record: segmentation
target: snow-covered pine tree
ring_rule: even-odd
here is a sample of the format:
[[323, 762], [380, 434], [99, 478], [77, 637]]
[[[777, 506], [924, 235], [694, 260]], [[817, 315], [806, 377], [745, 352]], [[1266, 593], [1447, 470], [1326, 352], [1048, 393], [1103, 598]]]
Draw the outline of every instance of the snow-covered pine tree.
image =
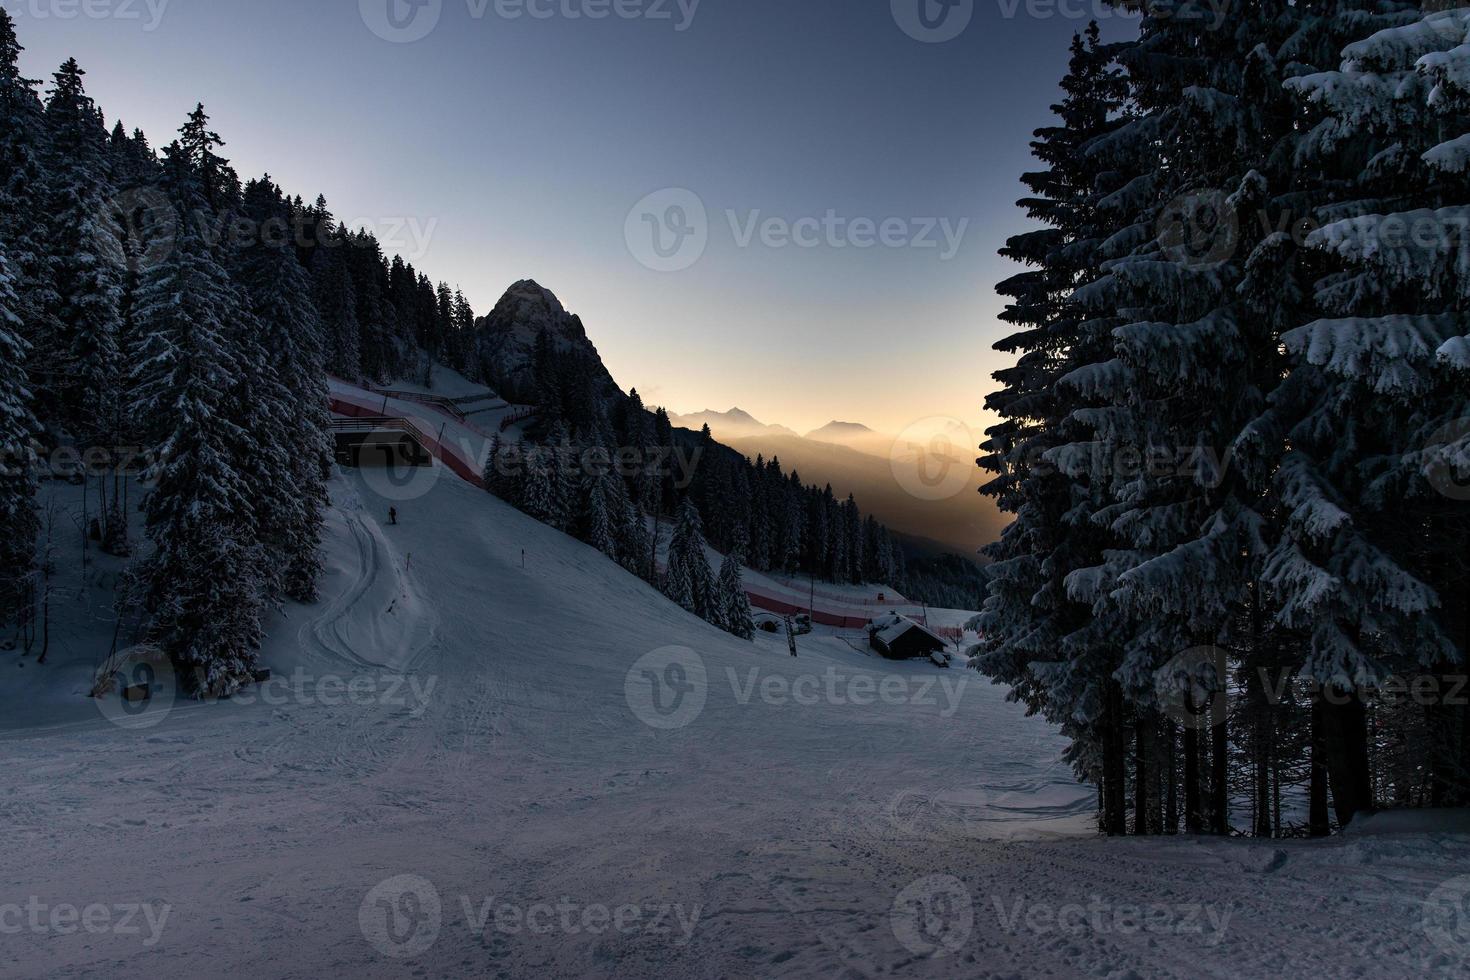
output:
[[664, 585], [664, 591], [667, 596], [687, 610], [709, 621], [715, 612], [715, 585], [705, 552], [706, 545], [701, 518], [692, 500], [686, 497], [680, 505], [668, 553]]
[[29, 406], [31, 398], [26, 375], [27, 344], [21, 335], [21, 323], [15, 312], [18, 305], [3, 244], [0, 240], [0, 623], [9, 623], [18, 618], [26, 600], [26, 583], [34, 566], [36, 537], [39, 525], [36, 509], [36, 466], [31, 444], [39, 428]]
[[94, 445], [110, 445], [120, 392], [119, 303], [121, 298], [120, 269], [103, 257], [103, 242], [112, 231], [104, 224], [109, 193], [105, 152], [107, 135], [94, 102], [84, 91], [84, 70], [71, 58], [55, 74], [44, 113], [48, 133], [47, 198], [49, 272], [56, 305], [51, 312], [58, 331], [53, 347], [38, 352], [48, 366], [48, 383], [41, 385], [41, 410], [61, 427]]
[[[1300, 165], [1322, 169], [1344, 189], [1339, 202], [1320, 210], [1324, 222], [1307, 240], [1334, 260], [1315, 292], [1325, 316], [1282, 337], [1295, 362], [1280, 411], [1290, 419], [1291, 453], [1278, 473], [1279, 492], [1290, 512], [1287, 530], [1272, 555], [1267, 578], [1283, 597], [1282, 620], [1312, 637], [1305, 671], [1320, 683], [1346, 688], [1372, 684], [1389, 673], [1437, 677], [1443, 695], [1448, 674], [1463, 675], [1470, 644], [1469, 526], [1462, 492], [1470, 469], [1470, 325], [1465, 312], [1470, 282], [1464, 263], [1470, 211], [1470, 15], [1464, 8], [1414, 15], [1365, 37], [1382, 19], [1357, 24], [1361, 37], [1345, 47], [1341, 68], [1293, 79], [1288, 86], [1307, 103], [1314, 124], [1299, 153]], [[1363, 704], [1357, 698], [1323, 705], [1331, 746], [1328, 762], [1339, 820], [1374, 806]], [[1426, 707], [1430, 743], [1423, 752], [1433, 805], [1470, 805], [1470, 710], [1442, 700]], [[1380, 786], [1390, 798], [1403, 796], [1402, 787]]]
[[[287, 596], [299, 602], [314, 602], [323, 565], [320, 551], [323, 517], [328, 501], [326, 482], [333, 464], [320, 320], [312, 300], [310, 278], [298, 261], [289, 240], [258, 237], [245, 245], [236, 257], [239, 279], [246, 291], [257, 330], [257, 347], [280, 404], [282, 418], [274, 420], [283, 445], [279, 468], [267, 467], [274, 483], [284, 491], [278, 498], [282, 506], [274, 519], [262, 514], [262, 533], [280, 567], [282, 588]], [[287, 228], [288, 209], [280, 190], [267, 177], [246, 185], [242, 211], [255, 229]], [[259, 398], [260, 392], [245, 392], [245, 397]]]
[[[1118, 50], [1102, 45], [1095, 23], [1084, 37], [1074, 37], [1062, 101], [1053, 108], [1061, 124], [1037, 130], [1032, 151], [1048, 168], [1022, 177], [1034, 194], [1020, 205], [1048, 227], [1011, 238], [1001, 254], [1032, 267], [996, 287], [1014, 299], [1001, 318], [1023, 329], [997, 344], [997, 350], [1018, 355], [1017, 363], [994, 376], [1002, 386], [986, 402], [1004, 421], [991, 429], [982, 465], [996, 476], [981, 489], [1016, 519], [986, 552], [992, 557], [990, 593], [977, 624], [984, 637], [975, 666], [1012, 688], [1011, 697], [1059, 722], [1074, 742], [1071, 758], [1085, 776], [1103, 782], [1105, 831], [1123, 832], [1122, 765], [1114, 715], [1120, 698], [1110, 674], [1122, 657], [1108, 619], [1073, 575], [1102, 565], [1113, 537], [1093, 519], [1110, 501], [1103, 473], [1094, 479], [1087, 466], [1097, 437], [1075, 414], [1090, 411], [1095, 402], [1060, 382], [1074, 371], [1109, 356], [1113, 317], [1090, 315], [1071, 295], [1101, 275], [1102, 243], [1117, 230], [1104, 202], [1117, 198], [1127, 171], [1104, 166], [1094, 156], [1121, 125], [1118, 115], [1127, 95], [1115, 59]], [[889, 580], [900, 588], [902, 552], [889, 545]], [[1101, 755], [1106, 761], [1101, 771], [1083, 768]]]
[[609, 505], [604, 476], [593, 474], [583, 479], [581, 508], [579, 514], [581, 540], [611, 558], [617, 559], [617, 552], [609, 515]]
[[214, 152], [225, 144], [221, 137], [210, 129], [210, 119], [201, 102], [190, 114], [186, 122], [179, 130], [178, 142], [184, 158], [197, 178], [205, 207], [216, 215], [229, 215], [239, 204], [241, 189], [238, 176], [227, 160]]
[[147, 533], [155, 549], [134, 567], [136, 592], [150, 618], [146, 635], [170, 655], [188, 689], [198, 695], [228, 693], [255, 669], [264, 591], [256, 576], [261, 565], [248, 483], [239, 471], [236, 448], [247, 441], [222, 393], [241, 372], [228, 341], [237, 304], [234, 285], [192, 225], [186, 225], [170, 257], [143, 277], [137, 305], [138, 347], [131, 354], [132, 412], [149, 423], [154, 461], [147, 475], [152, 485], [145, 504]]
[[717, 586], [717, 593], [721, 607], [720, 626], [729, 633], [746, 640], [753, 640], [755, 627], [748, 595], [744, 588], [741, 574], [743, 558], [737, 549], [727, 555], [722, 564]]
[[329, 372], [349, 381], [359, 381], [364, 375], [357, 293], [349, 263], [349, 250], [345, 244], [345, 234], [336, 225], [323, 197], [319, 197], [315, 206], [307, 214], [311, 243], [302, 253], [313, 281], [313, 295], [319, 315], [326, 354], [326, 365]]
[[[54, 317], [60, 302], [53, 289], [47, 246], [45, 147], [47, 137], [43, 106], [35, 90], [39, 83], [24, 77], [19, 70], [19, 57], [24, 48], [19, 44], [10, 12], [0, 8], [0, 240], [6, 244], [16, 301], [12, 313], [19, 318], [22, 335], [35, 353], [51, 350], [56, 346], [58, 329]], [[58, 379], [50, 377], [41, 380], [49, 387]]]
[[618, 545], [621, 563], [629, 572], [650, 583], [655, 582], [656, 576], [652, 559], [652, 546], [644, 512], [634, 500], [627, 498], [624, 505], [626, 519], [620, 523]]
[[547, 446], [530, 446], [521, 450], [524, 473], [521, 478], [520, 499], [517, 505], [529, 516], [556, 528], [562, 514], [553, 475], [557, 467], [556, 457]]

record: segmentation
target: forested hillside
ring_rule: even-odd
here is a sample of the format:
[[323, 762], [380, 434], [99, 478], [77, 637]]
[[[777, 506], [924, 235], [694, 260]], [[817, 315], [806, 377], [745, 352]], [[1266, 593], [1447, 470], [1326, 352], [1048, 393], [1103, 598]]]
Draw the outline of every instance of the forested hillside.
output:
[[[666, 416], [616, 388], [577, 319], [532, 281], [517, 283], [490, 314], [478, 319], [464, 295], [385, 252], [373, 233], [338, 222], [323, 196], [310, 203], [263, 177], [241, 181], [201, 104], [159, 153], [143, 133], [106, 120], [74, 59], [59, 67], [48, 84], [23, 77], [14, 21], [0, 8], [0, 441], [6, 454], [0, 480], [0, 623], [16, 626], [20, 650], [44, 663], [52, 626], [51, 579], [56, 515], [43, 515], [37, 490], [42, 479], [81, 478], [89, 494], [83, 529], [111, 554], [135, 558], [117, 598], [117, 641], [153, 643], [170, 656], [194, 693], [227, 693], [255, 674], [263, 613], [286, 598], [310, 602], [316, 595], [325, 486], [332, 464], [326, 376], [368, 385], [404, 380], [433, 385], [435, 364], [448, 365], [536, 409], [526, 445], [505, 446], [488, 460], [492, 488], [540, 519], [600, 547], [707, 619], [749, 634], [738, 575], [742, 560], [763, 569], [796, 570], [835, 580], [902, 582], [902, 559], [883, 526], [771, 461], [746, 459], [707, 438], [675, 433]], [[654, 529], [677, 513], [688, 560], [673, 563], [694, 585], [657, 568]], [[732, 556], [722, 577], [703, 565], [702, 536]], [[126, 513], [145, 509], [147, 542], [130, 541]], [[586, 465], [589, 448], [629, 462], [623, 469]], [[531, 466], [507, 466], [511, 452]]]

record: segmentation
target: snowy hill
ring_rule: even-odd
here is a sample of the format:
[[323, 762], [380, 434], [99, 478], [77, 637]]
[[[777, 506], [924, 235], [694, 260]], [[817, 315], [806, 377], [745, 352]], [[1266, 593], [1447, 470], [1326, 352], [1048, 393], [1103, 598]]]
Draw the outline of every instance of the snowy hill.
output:
[[[158, 933], [69, 934], [18, 932], [0, 945], [0, 974], [66, 976], [146, 970], [157, 976], [205, 975], [227, 968], [268, 976], [500, 973], [509, 976], [831, 976], [841, 973], [954, 976], [986, 969], [1100, 976], [1129, 967], [1146, 976], [1192, 976], [1202, 949], [1249, 976], [1346, 966], [1300, 934], [1317, 929], [1327, 895], [1345, 956], [1368, 948], [1381, 975], [1410, 975], [1434, 954], [1400, 941], [1445, 862], [1470, 860], [1464, 841], [1441, 839], [1429, 855], [1391, 840], [1334, 846], [1155, 840], [1144, 847], [1092, 841], [1094, 792], [1072, 781], [1059, 736], [970, 672], [873, 659], [854, 635], [818, 630], [791, 659], [780, 636], [743, 644], [685, 613], [593, 551], [441, 471], [410, 500], [385, 497], [380, 475], [364, 469], [333, 480], [322, 602], [288, 608], [272, 622], [263, 656], [278, 680], [229, 702], [174, 704], [140, 730], [115, 726], [73, 690], [50, 717], [5, 733], [8, 898], [18, 887], [39, 902], [147, 906]], [[1170, 936], [1116, 930], [1043, 939], [1016, 925], [1011, 910], [1089, 902], [1192, 905], [1204, 931]], [[911, 897], [959, 889], [969, 913], [946, 926], [958, 952], [938, 957], [903, 916]], [[61, 642], [50, 669], [84, 675], [96, 659], [95, 631]], [[383, 919], [383, 898], [423, 916], [405, 939]], [[623, 908], [625, 929], [586, 928], [580, 915]], [[14, 718], [19, 695], [3, 687], [0, 715]]]

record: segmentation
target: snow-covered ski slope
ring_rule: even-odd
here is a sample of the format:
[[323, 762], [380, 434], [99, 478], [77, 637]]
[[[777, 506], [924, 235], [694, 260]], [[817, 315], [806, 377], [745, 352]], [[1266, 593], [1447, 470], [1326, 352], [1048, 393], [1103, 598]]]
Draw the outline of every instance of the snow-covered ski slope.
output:
[[[520, 439], [519, 425], [511, 425], [502, 432], [502, 425], [530, 410], [525, 407], [509, 405], [484, 386], [471, 382], [449, 369], [437, 367], [435, 388], [409, 383], [398, 384], [392, 392], [367, 388], [334, 378], [328, 382], [333, 413], [346, 417], [382, 416], [406, 419], [417, 431], [417, 439], [457, 477], [478, 485], [495, 435], [505, 439]], [[778, 613], [810, 612], [817, 622], [852, 629], [885, 612], [897, 612], [922, 620], [956, 638], [973, 612], [929, 609], [904, 599], [889, 586], [847, 587], [826, 583], [818, 588], [745, 568], [741, 576], [754, 607]], [[465, 401], [466, 416], [454, 417], [436, 406], [396, 396], [394, 392], [411, 392]], [[723, 557], [710, 549], [711, 565], [718, 570]], [[888, 601], [876, 601], [881, 593]]]
[[[748, 645], [709, 628], [587, 548], [444, 473], [408, 501], [384, 495], [383, 475], [365, 469], [336, 479], [328, 533], [329, 567], [320, 604], [290, 608], [272, 624], [265, 659], [283, 681], [228, 703], [162, 705], [117, 725], [80, 698], [64, 719], [0, 733], [0, 976], [504, 977], [1412, 976], [1464, 968], [1421, 929], [1422, 902], [1448, 878], [1470, 872], [1470, 844], [1449, 836], [1276, 845], [1182, 840], [1108, 843], [1091, 838], [1092, 796], [1057, 759], [1062, 740], [973, 673], [873, 659], [833, 634], [804, 637], [796, 660], [777, 636]], [[1128, 925], [1139, 908], [1158, 909], [1148, 929]], [[57, 664], [89, 654], [68, 647]], [[93, 909], [90, 928], [70, 915]]]

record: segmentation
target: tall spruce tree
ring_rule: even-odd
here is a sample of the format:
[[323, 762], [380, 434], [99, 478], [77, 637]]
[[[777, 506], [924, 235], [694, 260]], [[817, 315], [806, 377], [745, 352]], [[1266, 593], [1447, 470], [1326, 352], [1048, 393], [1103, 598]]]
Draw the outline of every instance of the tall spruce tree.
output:
[[132, 354], [132, 412], [149, 421], [154, 462], [148, 475], [152, 484], [145, 506], [147, 533], [155, 549], [134, 568], [138, 595], [150, 618], [147, 635], [170, 655], [188, 689], [199, 695], [228, 693], [249, 677], [256, 664], [263, 590], [257, 577], [261, 564], [248, 482], [239, 471], [237, 449], [249, 439], [234, 420], [223, 393], [242, 370], [230, 348], [231, 318], [237, 310], [235, 287], [192, 225], [186, 227], [170, 257], [143, 278], [137, 307], [138, 347]]
[[668, 553], [663, 592], [672, 600], [687, 610], [709, 621], [716, 611], [715, 585], [705, 552], [706, 545], [701, 518], [692, 500], [686, 497], [679, 508]]
[[21, 323], [15, 311], [18, 306], [3, 242], [0, 242], [0, 623], [8, 623], [19, 617], [26, 600], [26, 583], [34, 566], [36, 537], [39, 524], [36, 509], [36, 464], [31, 445], [39, 428], [30, 408], [31, 397], [26, 375], [27, 345], [21, 334]]
[[42, 408], [49, 412], [54, 407], [57, 422], [80, 439], [103, 444], [114, 435], [108, 429], [117, 416], [116, 401], [120, 394], [119, 305], [121, 298], [120, 269], [105, 259], [104, 242], [112, 233], [106, 222], [109, 188], [105, 153], [106, 135], [99, 112], [83, 87], [84, 72], [73, 58], [56, 71], [44, 112], [48, 135], [48, 173], [49, 273], [56, 306], [50, 311], [58, 333], [41, 352], [50, 368], [50, 376], [41, 393]]

